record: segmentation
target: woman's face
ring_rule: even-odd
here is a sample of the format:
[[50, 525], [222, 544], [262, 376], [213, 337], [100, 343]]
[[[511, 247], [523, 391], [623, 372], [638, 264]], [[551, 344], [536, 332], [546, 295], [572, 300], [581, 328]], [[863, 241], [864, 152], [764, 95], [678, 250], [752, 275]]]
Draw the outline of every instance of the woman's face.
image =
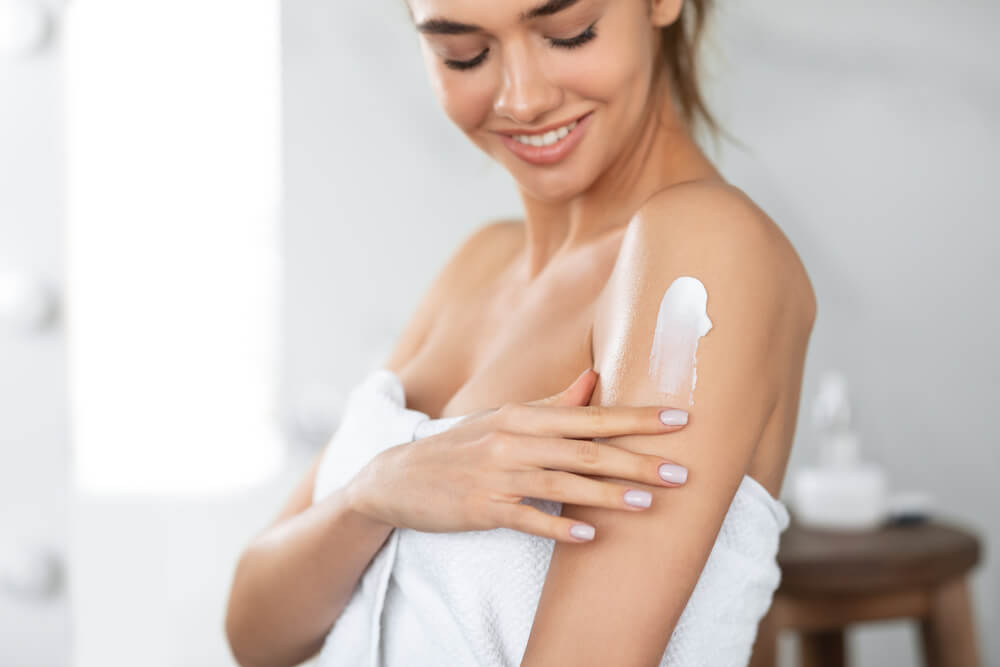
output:
[[[523, 189], [544, 201], [563, 201], [585, 190], [632, 144], [651, 93], [650, 84], [658, 47], [657, 30], [675, 20], [683, 0], [503, 0], [495, 3], [478, 0], [409, 0], [412, 16], [421, 36], [421, 46], [433, 87], [448, 117], [479, 147], [507, 168]], [[577, 120], [577, 126], [534, 138], [556, 143], [546, 146], [525, 145], [512, 137], [550, 128], [559, 128]]]

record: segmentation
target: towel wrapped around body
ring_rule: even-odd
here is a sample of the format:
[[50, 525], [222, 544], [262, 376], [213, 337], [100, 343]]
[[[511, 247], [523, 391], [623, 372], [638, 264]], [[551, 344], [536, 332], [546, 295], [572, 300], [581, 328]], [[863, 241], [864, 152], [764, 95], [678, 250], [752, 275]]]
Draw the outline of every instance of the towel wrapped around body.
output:
[[[316, 662], [316, 667], [428, 667], [453, 666], [514, 667], [521, 663], [554, 546], [554, 540], [504, 528], [453, 533], [432, 533], [395, 528], [368, 566], [345, 609], [328, 634]], [[786, 507], [754, 479], [745, 475], [731, 504], [705, 566], [660, 660], [660, 667], [746, 667], [760, 620], [768, 609], [781, 577], [776, 559], [780, 534], [787, 528], [790, 518]], [[339, 426], [323, 456], [314, 486], [314, 503], [348, 482], [367, 462], [384, 449], [441, 433], [465, 416], [431, 419], [426, 413], [406, 408], [403, 384], [396, 373], [378, 367], [350, 392]], [[553, 515], [560, 515], [562, 503], [526, 497], [523, 501]]]

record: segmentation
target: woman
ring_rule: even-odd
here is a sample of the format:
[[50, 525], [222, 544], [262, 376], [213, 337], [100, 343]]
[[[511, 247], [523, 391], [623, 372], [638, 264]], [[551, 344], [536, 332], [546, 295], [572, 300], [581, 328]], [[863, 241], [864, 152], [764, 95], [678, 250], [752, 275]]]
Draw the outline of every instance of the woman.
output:
[[802, 263], [780, 229], [743, 192], [725, 182], [691, 136], [697, 120], [714, 127], [695, 82], [696, 46], [710, 0], [506, 0], [408, 0], [432, 84], [446, 114], [478, 146], [511, 172], [521, 192], [525, 219], [486, 224], [463, 243], [432, 284], [387, 361], [353, 391], [337, 433], [275, 521], [248, 547], [236, 569], [226, 631], [241, 665], [293, 665], [321, 651], [319, 664], [738, 665], [748, 662], [756, 628], [779, 581], [774, 552], [789, 515], [777, 500], [793, 438], [806, 350], [817, 306]]

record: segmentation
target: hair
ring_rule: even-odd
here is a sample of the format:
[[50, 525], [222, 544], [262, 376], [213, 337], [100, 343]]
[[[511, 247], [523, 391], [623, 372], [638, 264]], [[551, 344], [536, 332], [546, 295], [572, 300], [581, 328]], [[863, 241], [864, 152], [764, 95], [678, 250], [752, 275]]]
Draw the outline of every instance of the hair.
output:
[[704, 125], [714, 139], [718, 140], [719, 134], [725, 132], [707, 106], [699, 84], [698, 55], [708, 16], [714, 5], [714, 0], [684, 0], [680, 15], [672, 24], [661, 29], [660, 56], [657, 60], [654, 76], [658, 78], [663, 67], [667, 67], [669, 80], [682, 117], [693, 133], [699, 123]]

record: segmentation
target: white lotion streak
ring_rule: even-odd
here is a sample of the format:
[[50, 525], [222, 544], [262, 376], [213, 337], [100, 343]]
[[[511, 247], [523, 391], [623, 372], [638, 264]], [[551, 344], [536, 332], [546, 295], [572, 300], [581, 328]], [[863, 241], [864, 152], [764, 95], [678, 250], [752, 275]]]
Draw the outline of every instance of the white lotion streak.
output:
[[650, 356], [649, 374], [661, 392], [681, 396], [690, 375], [689, 406], [694, 404], [694, 391], [697, 379], [696, 356], [699, 339], [712, 328], [712, 323], [707, 314], [707, 292], [701, 281], [691, 276], [681, 276], [674, 280], [665, 292], [660, 304]]

